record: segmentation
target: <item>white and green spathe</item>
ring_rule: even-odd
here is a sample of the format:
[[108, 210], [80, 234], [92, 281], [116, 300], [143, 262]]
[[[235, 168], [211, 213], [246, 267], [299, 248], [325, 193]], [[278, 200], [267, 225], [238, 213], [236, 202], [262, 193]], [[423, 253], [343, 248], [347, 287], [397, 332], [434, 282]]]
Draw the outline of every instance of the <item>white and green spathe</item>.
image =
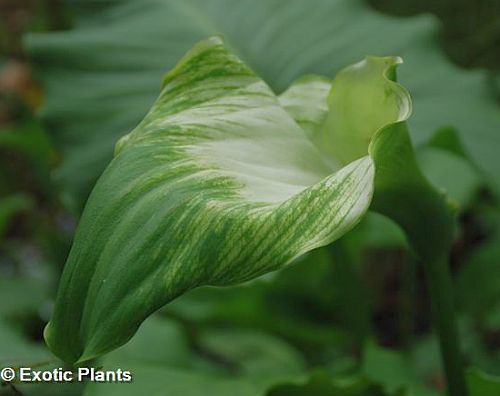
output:
[[[219, 38], [213, 37], [199, 43], [165, 76], [160, 95], [142, 122], [117, 143], [114, 158], [98, 181], [86, 205], [61, 281], [53, 317], [45, 332], [47, 343], [56, 355], [70, 363], [87, 361], [124, 344], [151, 313], [189, 289], [204, 285], [228, 285], [248, 280], [282, 267], [308, 251], [329, 244], [343, 235], [357, 223], [372, 204], [375, 209], [392, 217], [406, 230], [414, 250], [426, 259], [451, 241], [450, 214], [439, 194], [432, 189], [417, 170], [404, 121], [410, 116], [411, 104], [408, 92], [395, 81], [395, 67], [402, 61], [396, 57], [370, 57], [339, 72], [334, 80], [313, 76], [302, 77], [280, 96], [276, 96], [266, 83], [225, 47]], [[407, 214], [406, 206], [411, 207], [419, 216]], [[433, 232], [440, 232], [440, 241], [433, 240]], [[431, 233], [421, 231], [427, 227], [433, 229]]]

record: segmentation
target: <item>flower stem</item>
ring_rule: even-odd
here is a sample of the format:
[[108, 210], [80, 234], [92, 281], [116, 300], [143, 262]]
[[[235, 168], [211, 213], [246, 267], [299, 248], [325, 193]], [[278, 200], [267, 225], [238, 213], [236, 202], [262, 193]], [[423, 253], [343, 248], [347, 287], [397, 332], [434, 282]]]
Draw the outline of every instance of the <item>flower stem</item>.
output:
[[464, 375], [463, 365], [456, 322], [452, 282], [447, 258], [444, 256], [435, 260], [427, 262], [425, 265], [430, 294], [432, 302], [433, 319], [438, 334], [442, 359], [448, 383], [448, 394], [451, 396], [467, 396], [468, 393]]

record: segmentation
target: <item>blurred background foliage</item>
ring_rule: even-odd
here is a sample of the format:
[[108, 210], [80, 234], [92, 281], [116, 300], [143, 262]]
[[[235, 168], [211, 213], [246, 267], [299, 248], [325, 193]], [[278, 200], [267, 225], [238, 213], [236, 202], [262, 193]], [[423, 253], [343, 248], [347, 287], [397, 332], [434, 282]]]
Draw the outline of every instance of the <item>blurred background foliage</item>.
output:
[[[312, 252], [287, 269], [243, 285], [222, 289], [200, 288], [179, 299], [148, 320], [129, 344], [110, 354], [95, 365], [131, 369], [135, 375], [133, 384], [58, 384], [36, 385], [0, 384], [0, 395], [134, 395], [138, 394], [193, 395], [442, 395], [445, 383], [430, 319], [430, 304], [421, 266], [408, 254], [403, 236], [396, 226], [381, 216], [371, 214], [353, 231], [332, 246]], [[86, 195], [108, 159], [116, 136], [129, 131], [154, 99], [162, 70], [172, 66], [150, 54], [165, 44], [147, 36], [143, 38], [152, 49], [125, 35], [135, 19], [123, 11], [124, 31], [103, 4], [120, 4], [116, 1], [69, 4], [61, 0], [0, 0], [0, 365], [59, 366], [42, 343], [42, 330], [49, 317], [58, 281]], [[414, 136], [422, 168], [435, 184], [447, 190], [459, 209], [459, 229], [451, 258], [466, 365], [477, 367], [468, 372], [468, 382], [475, 395], [500, 395], [500, 354], [500, 218], [498, 181], [490, 177], [498, 167], [500, 64], [500, 3], [496, 0], [425, 1], [409, 0], [370, 0], [368, 7], [399, 18], [387, 24], [406, 32], [429, 29], [428, 34], [447, 59], [442, 78], [451, 87], [458, 81], [466, 81], [453, 92], [441, 94], [437, 85], [435, 98], [458, 96], [450, 112], [461, 112], [489, 137], [483, 150], [474, 143], [484, 135], [461, 135], [460, 125], [442, 124], [432, 131], [423, 119], [415, 124], [430, 129], [427, 134]], [[277, 90], [286, 85], [287, 80], [258, 56], [253, 64]], [[179, 41], [171, 62], [190, 47], [184, 43], [195, 34], [181, 24], [172, 28]], [[24, 37], [26, 33], [65, 31], [77, 27], [75, 35]], [[426, 104], [416, 83], [412, 92], [423, 110], [442, 105], [439, 101]], [[440, 21], [438, 35], [428, 18], [414, 20], [408, 16], [430, 12]], [[108, 43], [109, 53], [90, 55], [101, 42]], [[440, 69], [439, 63], [419, 64], [422, 73], [426, 67]], [[355, 33], [367, 18], [360, 18], [360, 25], [344, 29]], [[105, 76], [101, 91], [95, 91], [96, 81]], [[103, 111], [117, 115], [114, 119], [100, 118]], [[109, 23], [113, 36], [103, 36]], [[110, 132], [97, 130], [101, 124], [111, 128]], [[324, 59], [325, 63], [336, 67], [336, 60]], [[347, 15], [356, 17], [358, 9]]]

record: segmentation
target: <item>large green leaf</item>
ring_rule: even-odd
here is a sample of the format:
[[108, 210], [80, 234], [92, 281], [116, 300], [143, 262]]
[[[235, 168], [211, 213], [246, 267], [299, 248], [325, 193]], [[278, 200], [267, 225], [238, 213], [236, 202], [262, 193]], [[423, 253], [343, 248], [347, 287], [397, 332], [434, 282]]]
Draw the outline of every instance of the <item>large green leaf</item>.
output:
[[[443, 56], [435, 41], [436, 22], [427, 16], [405, 19], [399, 19], [383, 16], [371, 10], [359, 0], [314, 0], [310, 1], [250, 0], [233, 1], [229, 0], [145, 0], [140, 2], [130, 1], [77, 2], [76, 26], [72, 31], [29, 36], [28, 45], [45, 87], [46, 99], [44, 113], [55, 141], [63, 152], [64, 161], [59, 173], [69, 200], [81, 207], [97, 177], [111, 158], [114, 143], [139, 122], [152, 104], [163, 71], [174, 65], [179, 57], [198, 40], [212, 34], [223, 34], [231, 48], [275, 89], [280, 92], [294, 79], [305, 73], [318, 73], [330, 76], [341, 68], [370, 54], [384, 55], [397, 53], [405, 59], [406, 65], [399, 78], [413, 95], [415, 115], [410, 122], [414, 143], [421, 144], [439, 127], [453, 125], [460, 133], [465, 146], [497, 192], [500, 188], [497, 175], [500, 139], [497, 130], [500, 123], [500, 112], [497, 105], [489, 98], [481, 73], [463, 71], [451, 65]], [[454, 177], [460, 180], [460, 174], [455, 172]]]
[[130, 370], [133, 376], [133, 381], [129, 383], [90, 383], [85, 391], [85, 396], [135, 395], [143, 393], [168, 396], [181, 395], [245, 395], [252, 396], [275, 395], [294, 395], [367, 396], [386, 395], [380, 385], [367, 379], [363, 376], [350, 374], [334, 374], [321, 371], [314, 372], [310, 375], [304, 370], [301, 357], [293, 348], [277, 338], [264, 333], [232, 327], [224, 329], [218, 328], [205, 329], [196, 336], [197, 351], [202, 352], [200, 355], [189, 349], [185, 335], [178, 323], [154, 315], [140, 329], [131, 342], [101, 359], [98, 364], [102, 370]]
[[85, 396], [110, 395], [136, 395], [142, 393], [170, 396], [177, 395], [238, 395], [261, 396], [270, 386], [304, 376], [301, 358], [293, 348], [280, 340], [264, 333], [240, 330], [233, 327], [231, 331], [218, 329], [205, 330], [195, 337], [196, 348], [190, 348], [186, 337], [178, 323], [156, 316], [144, 324], [131, 342], [106, 356], [98, 363], [105, 370], [117, 369], [130, 370], [133, 376], [133, 381], [129, 383], [92, 383], [86, 388]]

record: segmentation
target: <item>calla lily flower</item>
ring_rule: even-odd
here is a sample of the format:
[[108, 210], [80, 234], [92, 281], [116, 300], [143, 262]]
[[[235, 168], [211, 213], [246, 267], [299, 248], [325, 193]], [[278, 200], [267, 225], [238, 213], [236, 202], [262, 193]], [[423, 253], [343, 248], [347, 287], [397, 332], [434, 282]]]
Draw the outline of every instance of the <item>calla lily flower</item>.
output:
[[417, 167], [405, 122], [412, 112], [409, 93], [395, 81], [395, 69], [402, 61], [397, 57], [369, 57], [340, 71], [333, 80], [317, 76], [303, 77], [278, 96], [249, 68], [225, 47], [220, 37], [212, 37], [197, 44], [164, 78], [160, 95], [142, 122], [117, 143], [114, 158], [97, 183], [86, 205], [62, 277], [53, 317], [45, 332], [46, 341], [54, 353], [67, 362], [80, 363], [101, 355], [126, 343], [150, 314], [188, 290], [205, 285], [223, 286], [243, 282], [283, 267], [310, 250], [332, 243], [353, 228], [370, 208], [391, 217], [404, 229], [415, 252], [423, 260], [438, 260], [447, 252], [452, 239], [453, 215], [442, 196], [429, 185]]

